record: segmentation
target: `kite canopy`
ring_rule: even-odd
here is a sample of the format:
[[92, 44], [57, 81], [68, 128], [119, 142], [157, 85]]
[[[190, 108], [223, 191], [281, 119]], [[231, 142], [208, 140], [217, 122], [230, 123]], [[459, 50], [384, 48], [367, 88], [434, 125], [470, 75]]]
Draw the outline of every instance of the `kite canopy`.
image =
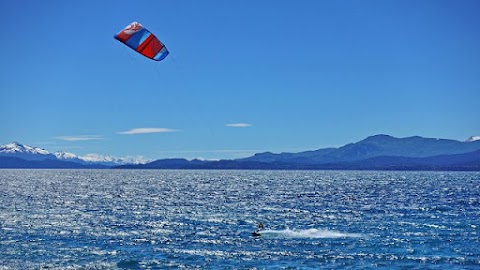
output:
[[138, 22], [133, 22], [117, 34], [115, 38], [128, 46], [139, 53], [147, 57], [156, 61], [160, 61], [164, 59], [169, 53], [167, 49], [164, 44], [159, 41], [152, 33], [145, 28]]

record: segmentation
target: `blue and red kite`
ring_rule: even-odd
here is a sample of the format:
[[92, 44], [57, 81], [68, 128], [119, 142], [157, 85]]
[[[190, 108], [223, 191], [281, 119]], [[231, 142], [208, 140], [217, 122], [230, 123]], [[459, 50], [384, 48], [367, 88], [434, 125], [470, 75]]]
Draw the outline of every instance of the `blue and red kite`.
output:
[[169, 53], [167, 49], [164, 44], [159, 41], [152, 33], [145, 28], [138, 22], [133, 22], [115, 36], [115, 38], [118, 40], [144, 56], [156, 61], [160, 61], [164, 59]]

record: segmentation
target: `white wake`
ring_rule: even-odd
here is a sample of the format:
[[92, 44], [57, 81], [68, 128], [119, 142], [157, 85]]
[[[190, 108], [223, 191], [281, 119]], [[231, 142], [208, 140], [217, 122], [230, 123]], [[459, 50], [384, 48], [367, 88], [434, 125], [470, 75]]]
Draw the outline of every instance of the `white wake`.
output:
[[264, 230], [260, 233], [263, 235], [272, 236], [279, 236], [293, 238], [358, 238], [363, 236], [357, 233], [347, 233], [330, 230], [321, 230], [312, 228], [312, 229], [297, 230], [293, 229], [275, 230]]

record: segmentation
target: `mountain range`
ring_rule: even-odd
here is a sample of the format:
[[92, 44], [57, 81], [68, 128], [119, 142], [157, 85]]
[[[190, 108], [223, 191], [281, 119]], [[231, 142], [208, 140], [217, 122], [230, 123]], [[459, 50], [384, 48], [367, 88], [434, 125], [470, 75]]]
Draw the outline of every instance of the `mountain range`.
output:
[[480, 136], [473, 136], [463, 142], [454, 140], [427, 138], [416, 136], [404, 138], [398, 138], [387, 135], [374, 135], [355, 143], [351, 143], [337, 148], [326, 148], [296, 153], [274, 153], [268, 152], [258, 153], [253, 156], [240, 159], [215, 161], [176, 159], [163, 159], [141, 164], [134, 164], [126, 162], [98, 162], [82, 159], [70, 153], [60, 152], [52, 153], [39, 148], [13, 143], [0, 146], [0, 168], [107, 168], [130, 169], [281, 169], [324, 170], [328, 169], [345, 170], [466, 170], [480, 171]]
[[44, 149], [21, 144], [17, 142], [13, 142], [11, 143], [0, 146], [0, 168], [107, 168], [124, 164], [132, 164], [139, 163], [134, 160], [120, 159], [122, 158], [107, 157], [96, 155], [89, 155], [80, 157], [72, 153], [64, 152], [56, 152], [52, 153]]

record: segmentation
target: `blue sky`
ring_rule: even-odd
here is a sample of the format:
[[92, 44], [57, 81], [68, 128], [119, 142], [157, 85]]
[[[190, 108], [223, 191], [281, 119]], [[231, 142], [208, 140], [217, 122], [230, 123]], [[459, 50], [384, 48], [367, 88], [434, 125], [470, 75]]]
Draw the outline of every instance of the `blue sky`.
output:
[[[418, 136], [463, 140], [472, 135], [480, 135], [479, 107], [480, 91], [480, 1], [307, 1], [195, 1], [48, 1], [10, 1], [2, 5], [0, 55], [0, 119], [1, 123], [0, 144], [16, 141], [54, 151], [66, 151], [81, 155], [92, 153], [113, 156], [142, 156], [148, 159], [177, 157], [214, 159], [246, 157], [260, 151], [293, 152], [340, 146], [379, 133], [400, 137]], [[169, 48], [170, 54], [163, 62], [155, 62], [143, 57], [114, 39], [114, 35], [132, 21], [138, 21], [157, 36]]]

